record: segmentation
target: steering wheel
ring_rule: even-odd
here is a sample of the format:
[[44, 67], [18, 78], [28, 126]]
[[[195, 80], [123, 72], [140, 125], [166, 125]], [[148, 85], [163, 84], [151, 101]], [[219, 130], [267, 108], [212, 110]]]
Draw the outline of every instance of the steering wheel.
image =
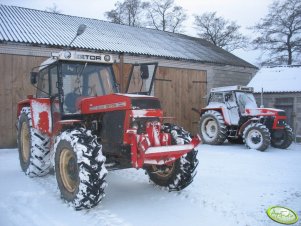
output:
[[[83, 96], [83, 86], [78, 86], [80, 87], [76, 87], [73, 92], [74, 93], [80, 96]], [[93, 90], [92, 86], [88, 86], [88, 91], [87, 96], [92, 96], [92, 92]]]

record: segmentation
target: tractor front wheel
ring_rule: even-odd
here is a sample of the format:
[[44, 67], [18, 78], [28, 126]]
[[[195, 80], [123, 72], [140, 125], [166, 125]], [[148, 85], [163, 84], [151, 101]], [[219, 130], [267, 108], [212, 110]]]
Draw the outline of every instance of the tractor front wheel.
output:
[[107, 175], [107, 171], [105, 167], [105, 158], [102, 154], [102, 147], [96, 140], [96, 136], [92, 136], [91, 131], [82, 128], [70, 130], [70, 129], [63, 132], [57, 137], [54, 147], [55, 153], [55, 169], [57, 182], [63, 199], [72, 205], [73, 205], [76, 210], [87, 208], [88, 209], [97, 205], [104, 196], [104, 190], [106, 186], [105, 176]]
[[212, 110], [208, 110], [201, 116], [200, 121], [200, 134], [203, 142], [207, 144], [219, 145], [223, 143], [226, 140], [227, 136], [227, 128], [225, 124], [223, 116], [219, 112]]
[[291, 144], [293, 140], [293, 135], [292, 128], [287, 124], [285, 124], [285, 128], [280, 130], [273, 130], [271, 136], [271, 146], [277, 148], [284, 149], [288, 148]]
[[20, 113], [18, 124], [18, 133], [17, 137], [18, 145], [19, 156], [21, 168], [25, 173], [27, 175], [31, 177], [39, 176], [43, 176], [47, 174], [50, 170], [51, 166], [50, 155], [50, 146], [49, 137], [42, 133], [32, 126], [31, 111], [30, 107], [23, 107]]
[[246, 146], [251, 149], [255, 149], [261, 151], [265, 151], [268, 147], [270, 144], [270, 139], [271, 141], [270, 134], [270, 133], [267, 127], [261, 123], [250, 123], [244, 130], [243, 135], [243, 139]]
[[[193, 150], [183, 156], [172, 163], [168, 165], [150, 165], [146, 167], [146, 171], [148, 174], [151, 181], [160, 186], [168, 188], [171, 191], [175, 190], [177, 191], [181, 190], [185, 188], [192, 182], [194, 177], [196, 173], [196, 168], [198, 164], [198, 161], [196, 157], [197, 153], [197, 150]], [[191, 142], [191, 137], [189, 133], [182, 128], [171, 124], [167, 123], [163, 125], [162, 130], [166, 133], [170, 133], [172, 138], [172, 144], [175, 145], [187, 144]]]

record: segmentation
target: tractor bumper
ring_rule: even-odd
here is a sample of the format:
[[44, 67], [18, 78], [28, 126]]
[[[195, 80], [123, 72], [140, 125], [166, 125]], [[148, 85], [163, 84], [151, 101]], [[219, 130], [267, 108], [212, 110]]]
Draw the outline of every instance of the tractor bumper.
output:
[[[177, 145], [155, 146], [149, 146], [147, 147], [143, 145], [143, 142], [137, 144], [132, 146], [132, 147], [135, 154], [134, 148], [136, 150], [137, 155], [132, 155], [132, 161], [133, 167], [137, 168], [141, 168], [145, 165], [163, 165], [171, 163], [193, 150], [197, 145], [201, 143], [199, 136], [198, 136], [194, 138], [193, 138], [189, 144]], [[146, 141], [145, 144], [147, 143]]]

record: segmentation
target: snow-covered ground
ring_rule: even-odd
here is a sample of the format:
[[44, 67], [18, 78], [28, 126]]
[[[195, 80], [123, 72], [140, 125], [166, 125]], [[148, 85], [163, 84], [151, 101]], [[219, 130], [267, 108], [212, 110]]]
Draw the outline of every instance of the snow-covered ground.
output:
[[[187, 188], [180, 192], [170, 192], [151, 185], [143, 170], [132, 169], [110, 172], [107, 177], [108, 186], [106, 190], [106, 196], [100, 205], [90, 210], [75, 211], [60, 199], [54, 174], [39, 178], [29, 178], [22, 173], [19, 164], [17, 149], [0, 149], [0, 226], [80, 226], [141, 225], [151, 226], [158, 225], [176, 225], [229, 226], [239, 225], [243, 226], [280, 225], [268, 218], [265, 211], [269, 206], [279, 205], [291, 208], [301, 217], [301, 144], [294, 144], [287, 150], [269, 148], [266, 153], [247, 149], [242, 145], [235, 145], [225, 144], [221, 146], [200, 145], [198, 157], [199, 161], [198, 172], [193, 183]], [[300, 220], [295, 225], [301, 225]]]

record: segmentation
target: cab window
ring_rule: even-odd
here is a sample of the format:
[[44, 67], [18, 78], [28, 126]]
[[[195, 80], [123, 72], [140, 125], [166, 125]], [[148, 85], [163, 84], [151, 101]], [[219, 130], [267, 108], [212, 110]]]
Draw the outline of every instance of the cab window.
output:
[[45, 98], [49, 97], [49, 80], [48, 71], [46, 68], [39, 73], [37, 88], [38, 87], [36, 96], [38, 97], [36, 98]]

